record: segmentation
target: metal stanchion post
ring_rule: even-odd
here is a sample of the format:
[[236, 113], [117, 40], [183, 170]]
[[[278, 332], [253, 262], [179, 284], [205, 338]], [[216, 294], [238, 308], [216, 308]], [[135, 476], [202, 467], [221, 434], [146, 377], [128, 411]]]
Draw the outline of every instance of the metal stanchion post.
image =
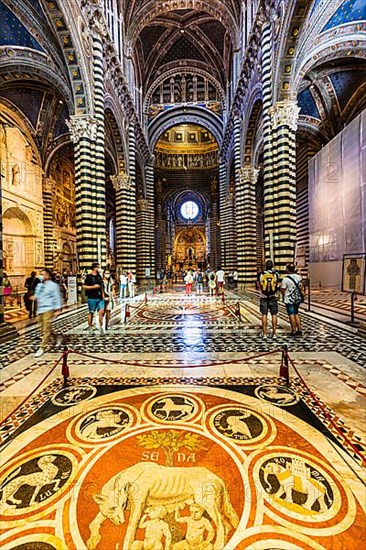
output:
[[282, 353], [280, 371], [280, 377], [285, 379], [286, 385], [289, 386], [290, 379], [289, 378], [289, 367], [288, 354], [288, 350], [287, 345], [284, 345], [282, 349]]
[[351, 296], [351, 323], [353, 324], [355, 321], [355, 309], [354, 311], [355, 305], [355, 301], [357, 301], [357, 293], [356, 291], [352, 291]]
[[62, 366], [61, 373], [63, 377], [64, 380], [63, 385], [65, 388], [68, 384], [68, 379], [70, 375], [70, 373], [68, 363], [68, 357], [69, 351], [67, 347], [65, 347], [63, 352], [62, 361]]
[[308, 278], [307, 281], [307, 289], [308, 293], [307, 298], [307, 311], [311, 312], [311, 291], [310, 278]]

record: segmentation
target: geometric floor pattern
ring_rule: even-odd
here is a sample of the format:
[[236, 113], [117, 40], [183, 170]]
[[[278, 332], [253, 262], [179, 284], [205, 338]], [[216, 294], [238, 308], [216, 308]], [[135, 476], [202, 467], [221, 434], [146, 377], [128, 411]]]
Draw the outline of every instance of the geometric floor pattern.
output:
[[[366, 435], [362, 420], [366, 391], [364, 368], [366, 364], [365, 340], [348, 330], [303, 313], [304, 338], [289, 338], [288, 325], [281, 304], [278, 340], [259, 338], [259, 317], [256, 299], [232, 297], [225, 302], [208, 298], [187, 298], [180, 293], [131, 301], [131, 316], [126, 324], [120, 307], [114, 315], [111, 332], [106, 335], [86, 335], [85, 307], [60, 317], [55, 324], [55, 332], [72, 351], [69, 356], [70, 379], [64, 388], [59, 364], [52, 370], [61, 352], [55, 341], [41, 361], [31, 357], [40, 340], [37, 327], [20, 333], [16, 341], [3, 346], [0, 388], [3, 404], [0, 432], [1, 467], [0, 474], [0, 534], [3, 548], [11, 550], [61, 550], [228, 549], [362, 549], [366, 527], [365, 482]], [[280, 375], [282, 345], [287, 344], [294, 362], [288, 385]], [[240, 300], [241, 322], [236, 316]]]

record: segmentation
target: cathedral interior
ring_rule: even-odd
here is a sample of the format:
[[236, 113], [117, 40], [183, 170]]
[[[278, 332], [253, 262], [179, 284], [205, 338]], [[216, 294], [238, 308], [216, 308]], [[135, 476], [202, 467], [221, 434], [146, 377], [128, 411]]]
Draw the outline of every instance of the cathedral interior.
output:
[[[353, 550], [363, 547], [366, 528], [366, 22], [366, 0], [0, 0], [0, 541], [5, 550]], [[112, 278], [101, 281], [103, 310], [95, 305], [87, 283], [93, 263]], [[42, 293], [53, 284], [63, 305], [51, 307], [47, 326], [41, 306]], [[260, 282], [269, 259], [273, 262], [278, 286], [269, 297]], [[295, 273], [304, 296], [292, 311], [285, 284]]]

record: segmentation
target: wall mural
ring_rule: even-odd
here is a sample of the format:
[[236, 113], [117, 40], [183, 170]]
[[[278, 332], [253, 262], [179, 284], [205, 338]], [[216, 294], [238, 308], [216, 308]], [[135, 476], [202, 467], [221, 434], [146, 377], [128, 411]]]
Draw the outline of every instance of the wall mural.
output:
[[2, 181], [2, 204], [4, 235], [3, 249], [5, 270], [10, 276], [13, 287], [22, 286], [25, 277], [36, 266], [42, 266], [44, 261], [43, 250], [43, 214], [42, 191], [42, 172], [39, 157], [34, 145], [24, 128], [22, 128], [22, 121], [17, 119], [13, 113], [9, 114], [6, 107], [2, 106], [2, 116], [0, 120], [0, 150]]
[[175, 260], [179, 262], [201, 262], [205, 261], [206, 255], [206, 240], [204, 234], [199, 230], [195, 228], [187, 228], [178, 233], [175, 243], [174, 254]]
[[200, 550], [292, 548], [320, 550], [357, 547], [365, 528], [365, 515], [359, 502], [363, 485], [353, 477], [353, 495], [348, 482], [350, 472], [335, 450], [317, 430], [279, 405], [227, 389], [198, 387], [173, 387], [121, 389], [114, 386], [114, 393], [106, 393], [87, 383], [56, 391], [52, 401], [50, 416], [13, 439], [3, 452], [0, 488], [0, 524], [3, 547], [11, 549], [23, 548], [22, 543], [50, 550], [156, 549], [165, 550]]
[[54, 180], [55, 184], [52, 200], [53, 220], [56, 227], [75, 230], [75, 180], [74, 171], [71, 163], [64, 159], [53, 161], [50, 171], [50, 177]]

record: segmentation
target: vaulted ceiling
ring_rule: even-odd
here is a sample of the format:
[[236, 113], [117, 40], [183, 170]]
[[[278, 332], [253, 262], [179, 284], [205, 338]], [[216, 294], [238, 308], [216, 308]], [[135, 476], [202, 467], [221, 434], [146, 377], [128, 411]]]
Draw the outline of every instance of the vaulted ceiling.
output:
[[240, 19], [241, 1], [237, 0], [178, 0], [174, 1], [140, 0], [124, 0], [126, 32], [132, 46], [139, 69], [140, 84], [146, 91], [151, 85], [155, 79], [169, 69], [181, 66], [198, 67], [211, 73], [220, 83], [224, 88], [229, 74], [231, 57], [237, 43]]

